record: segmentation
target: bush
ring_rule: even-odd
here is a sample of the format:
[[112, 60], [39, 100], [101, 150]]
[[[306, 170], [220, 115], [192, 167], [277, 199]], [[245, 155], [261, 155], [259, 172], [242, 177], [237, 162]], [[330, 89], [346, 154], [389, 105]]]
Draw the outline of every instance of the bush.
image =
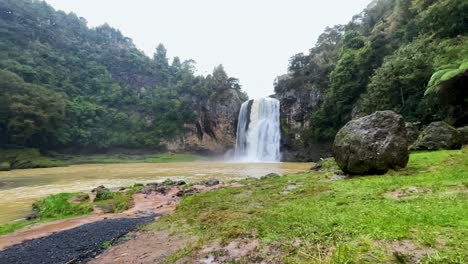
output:
[[41, 155], [38, 149], [28, 148], [23, 149], [4, 149], [0, 150], [0, 163], [5, 163], [6, 162], [10, 164], [10, 169], [19, 169], [40, 168], [44, 168], [64, 166], [63, 162], [50, 159]]
[[11, 170], [11, 166], [9, 162], [0, 162], [0, 171], [7, 171]]

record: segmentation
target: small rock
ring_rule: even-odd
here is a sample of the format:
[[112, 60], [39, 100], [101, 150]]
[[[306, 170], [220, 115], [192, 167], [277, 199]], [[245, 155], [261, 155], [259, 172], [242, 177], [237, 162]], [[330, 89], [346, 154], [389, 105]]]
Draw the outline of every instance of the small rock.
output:
[[106, 194], [110, 193], [110, 190], [104, 186], [102, 185], [92, 189], [92, 191], [90, 192], [95, 193], [95, 196], [98, 201], [99, 199], [104, 197]]
[[180, 197], [185, 196], [189, 196], [200, 192], [197, 189], [191, 188], [190, 189], [182, 190], [178, 192], [177, 192], [176, 196]]
[[203, 182], [205, 184], [203, 185], [210, 186], [214, 186], [219, 184], [220, 183], [219, 180], [212, 178], [210, 179], [209, 179]]
[[348, 177], [347, 175], [341, 174], [335, 174], [328, 180], [333, 181], [335, 181], [347, 179]]
[[26, 220], [30, 221], [33, 220], [37, 219], [38, 217], [37, 213], [35, 212], [32, 213], [26, 217]]
[[264, 179], [276, 177], [280, 177], [280, 175], [276, 173], [269, 173], [269, 174], [262, 176], [261, 179]]
[[186, 182], [182, 180], [179, 180], [178, 182], [177, 180], [175, 184], [179, 186], [184, 185], [186, 185]]
[[162, 182], [162, 184], [167, 186], [171, 186], [175, 185], [175, 182], [170, 179], [166, 179], [166, 180]]
[[318, 163], [314, 163], [310, 169], [310, 170], [315, 171], [319, 171], [323, 166], [321, 162], [316, 162]]

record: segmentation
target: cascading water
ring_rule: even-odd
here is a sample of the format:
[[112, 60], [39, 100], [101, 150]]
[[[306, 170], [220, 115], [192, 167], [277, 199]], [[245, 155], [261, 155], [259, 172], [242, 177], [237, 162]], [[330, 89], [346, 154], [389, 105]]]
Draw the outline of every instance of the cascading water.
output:
[[238, 160], [254, 162], [266, 161], [267, 162], [279, 162], [281, 157], [280, 152], [280, 104], [277, 99], [269, 98], [260, 98], [262, 99], [251, 100], [243, 103], [240, 111], [237, 132], [237, 137], [235, 155]]

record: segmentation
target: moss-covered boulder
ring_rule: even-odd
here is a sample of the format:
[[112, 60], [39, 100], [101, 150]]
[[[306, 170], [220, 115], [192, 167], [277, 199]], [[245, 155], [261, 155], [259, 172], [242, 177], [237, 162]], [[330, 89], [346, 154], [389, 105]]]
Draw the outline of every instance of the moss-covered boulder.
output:
[[439, 122], [434, 122], [427, 126], [421, 133], [416, 141], [411, 148], [413, 150], [438, 150], [445, 149], [449, 150], [456, 149], [460, 149], [463, 144], [463, 137], [461, 132], [456, 129], [445, 122], [441, 121], [437, 121]]
[[420, 133], [420, 131], [417, 125], [414, 123], [407, 122], [405, 125], [405, 126], [407, 130], [407, 139], [410, 145], [414, 143], [417, 139]]
[[461, 134], [463, 138], [463, 143], [464, 145], [468, 144], [468, 126], [464, 126], [466, 127], [461, 127], [457, 129]]
[[11, 164], [8, 162], [0, 162], [0, 171], [7, 171], [11, 170]]
[[333, 147], [333, 153], [337, 164], [345, 173], [357, 175], [383, 174], [390, 169], [402, 168], [407, 165], [409, 157], [407, 134], [404, 119], [399, 115], [391, 111], [380, 111], [372, 114], [349, 122], [337, 133]]

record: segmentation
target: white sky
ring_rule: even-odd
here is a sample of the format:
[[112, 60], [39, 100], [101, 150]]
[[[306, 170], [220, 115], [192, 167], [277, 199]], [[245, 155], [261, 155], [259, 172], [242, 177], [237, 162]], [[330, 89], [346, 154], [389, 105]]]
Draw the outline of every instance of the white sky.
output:
[[151, 57], [158, 43], [164, 43], [170, 57], [179, 56], [182, 60], [195, 59], [199, 72], [205, 75], [211, 72], [216, 65], [223, 64], [229, 75], [240, 79], [243, 88], [252, 99], [273, 94], [273, 80], [279, 75], [286, 73], [289, 58], [298, 52], [307, 52], [315, 43], [318, 37], [327, 26], [346, 23], [351, 20], [352, 16], [362, 11], [371, 0], [196, 0], [45, 0], [57, 9], [75, 13], [87, 19], [88, 26], [92, 27], [107, 23], [118, 29], [126, 36], [132, 38], [136, 46]]

